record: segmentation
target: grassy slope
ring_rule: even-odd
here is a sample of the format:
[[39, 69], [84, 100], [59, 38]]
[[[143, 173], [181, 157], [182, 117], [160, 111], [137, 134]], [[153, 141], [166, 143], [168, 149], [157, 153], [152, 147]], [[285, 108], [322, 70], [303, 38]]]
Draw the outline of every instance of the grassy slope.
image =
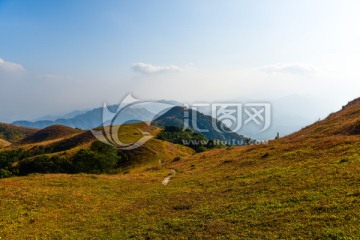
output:
[[[71, 157], [81, 149], [88, 149], [90, 146], [96, 139], [90, 131], [80, 131], [58, 125], [54, 125], [39, 131], [12, 145], [7, 148], [2, 149], [2, 151], [13, 150], [19, 148], [29, 150], [40, 146], [46, 149], [51, 149], [51, 152], [44, 155], [52, 156]], [[124, 166], [123, 171], [128, 172], [130, 169], [135, 170], [140, 170], [138, 169], [131, 169], [136, 166], [141, 167], [140, 169], [146, 168], [150, 164], [169, 161], [179, 156], [182, 157], [191, 155], [195, 152], [187, 147], [152, 138], [141, 148], [136, 149], [133, 151], [123, 151], [128, 157], [128, 162]], [[135, 142], [143, 136], [140, 131], [140, 130], [149, 132], [151, 135], [155, 136], [159, 133], [160, 129], [156, 127], [148, 125], [144, 123], [135, 123], [137, 124], [123, 125], [120, 130], [119, 138], [122, 142], [127, 143]], [[35, 156], [33, 156], [28, 159], [30, 160]], [[45, 140], [39, 142], [39, 139]]]
[[0, 138], [9, 142], [13, 143], [18, 141], [22, 139], [35, 133], [35, 132], [39, 130], [40, 129], [22, 127], [9, 124], [1, 123], [0, 124]]
[[[157, 168], [140, 170], [123, 175], [38, 175], [0, 180], [0, 215], [4, 216], [0, 224], [0, 236], [4, 238], [64, 238], [73, 239], [84, 238], [111, 239], [132, 238], [195, 239], [215, 237], [226, 239], [236, 238], [251, 239], [340, 239], [360, 239], [360, 136], [347, 129], [356, 129], [359, 118], [360, 100], [331, 117], [290, 136], [261, 146], [236, 147], [225, 149], [218, 149], [194, 155], [175, 162], [153, 163]], [[161, 181], [170, 173], [169, 167], [178, 171], [167, 186], [162, 186]]]
[[81, 132], [80, 130], [74, 129], [66, 126], [58, 125], [53, 125], [46, 128], [40, 130], [31, 135], [26, 137], [19, 141], [19, 144], [34, 143], [49, 141], [66, 137], [73, 135], [74, 135]]
[[2, 139], [0, 139], [0, 147], [5, 147], [10, 145], [12, 143], [9, 143], [9, 142]]

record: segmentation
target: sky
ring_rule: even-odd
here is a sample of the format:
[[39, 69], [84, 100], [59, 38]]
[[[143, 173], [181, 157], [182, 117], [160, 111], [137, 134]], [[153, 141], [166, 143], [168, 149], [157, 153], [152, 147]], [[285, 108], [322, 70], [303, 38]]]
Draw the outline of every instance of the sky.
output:
[[142, 100], [156, 100], [165, 99], [192, 102], [232, 101], [242, 99], [250, 99], [258, 101], [281, 98], [289, 95], [314, 96], [333, 106], [338, 106], [360, 96], [360, 14], [360, 2], [355, 0], [286, 0], [215, 0], [115, 0], [27, 0], [0, 0], [0, 122], [9, 122], [22, 119], [33, 119], [44, 115], [66, 113], [74, 110], [101, 107], [104, 102], [118, 103], [128, 92]]

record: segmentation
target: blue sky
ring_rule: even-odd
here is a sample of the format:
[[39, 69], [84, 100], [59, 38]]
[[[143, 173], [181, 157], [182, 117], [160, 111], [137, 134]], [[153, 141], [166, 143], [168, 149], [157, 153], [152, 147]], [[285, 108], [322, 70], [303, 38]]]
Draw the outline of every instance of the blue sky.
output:
[[293, 94], [317, 96], [330, 99], [337, 103], [359, 96], [360, 32], [358, 24], [360, 20], [358, 12], [360, 5], [357, 1], [324, 0], [312, 1], [251, 0], [245, 1], [185, 0], [179, 1], [101, 0], [59, 0], [55, 1], [37, 0], [0, 0], [0, 109], [0, 121], [10, 121], [21, 118], [29, 118], [102, 105], [103, 101], [118, 102], [128, 91], [143, 99], [173, 99], [185, 101], [210, 101], [243, 98], [261, 99], [273, 99]]

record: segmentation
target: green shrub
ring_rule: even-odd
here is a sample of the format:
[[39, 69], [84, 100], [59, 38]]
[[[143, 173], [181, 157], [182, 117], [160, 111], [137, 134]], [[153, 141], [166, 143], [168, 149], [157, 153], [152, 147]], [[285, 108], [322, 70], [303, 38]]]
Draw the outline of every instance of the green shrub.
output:
[[[43, 154], [48, 152], [47, 150], [41, 146], [32, 148], [30, 151], [26, 152], [22, 149], [12, 151], [0, 152], [0, 168], [1, 169], [0, 178], [7, 177], [14, 175], [27, 175], [33, 173], [78, 173], [82, 172], [87, 173], [109, 173], [114, 171], [117, 166], [119, 157], [117, 149], [113, 147], [98, 141], [95, 141], [88, 150], [83, 149], [76, 153], [73, 158], [66, 158], [66, 155], [61, 157], [57, 156], [50, 157]], [[18, 162], [20, 163], [14, 168], [13, 163]], [[38, 156], [30, 158], [34, 154], [40, 154]]]
[[163, 140], [177, 144], [179, 144], [187, 146], [193, 149], [197, 152], [201, 152], [214, 147], [213, 141], [208, 139], [202, 135], [189, 129], [183, 130], [179, 127], [175, 126], [165, 126], [165, 128], [158, 134], [157, 138]]
[[9, 171], [5, 169], [0, 169], [0, 179], [4, 178], [8, 178], [12, 176], [12, 173]]
[[86, 150], [82, 149], [74, 156], [73, 161], [73, 165], [75, 173], [83, 172], [86, 173], [93, 173], [97, 174], [102, 173], [107, 173], [111, 172], [116, 168], [118, 160], [117, 149], [96, 140], [91, 146], [90, 150]]
[[51, 157], [51, 158], [45, 155], [42, 155], [29, 160], [24, 160], [19, 162], [19, 166], [18, 167], [20, 176], [21, 175], [26, 175], [32, 173], [68, 173], [72, 172], [72, 164], [69, 160], [55, 156]]

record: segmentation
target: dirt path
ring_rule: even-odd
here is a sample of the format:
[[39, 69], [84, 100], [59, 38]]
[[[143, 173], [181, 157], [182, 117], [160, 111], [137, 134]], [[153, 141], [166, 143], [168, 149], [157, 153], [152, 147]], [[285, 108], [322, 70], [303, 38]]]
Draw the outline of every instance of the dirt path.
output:
[[176, 174], [176, 170], [172, 169], [168, 169], [173, 173], [170, 174], [166, 177], [165, 178], [162, 182], [162, 184], [166, 186], [170, 181], [172, 177]]

